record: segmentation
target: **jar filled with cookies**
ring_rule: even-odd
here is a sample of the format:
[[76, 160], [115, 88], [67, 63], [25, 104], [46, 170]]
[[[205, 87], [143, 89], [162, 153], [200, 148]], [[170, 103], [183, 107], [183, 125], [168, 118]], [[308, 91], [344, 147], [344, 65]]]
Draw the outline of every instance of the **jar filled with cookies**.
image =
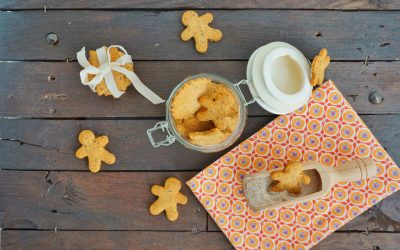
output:
[[[202, 152], [216, 152], [225, 149], [234, 143], [240, 136], [244, 128], [247, 116], [246, 101], [240, 90], [236, 85], [221, 77], [210, 74], [200, 74], [189, 77], [185, 79], [175, 87], [166, 103], [166, 121], [159, 122], [152, 128], [147, 131], [150, 141], [154, 147], [167, 146], [177, 141], [188, 148]], [[167, 133], [165, 140], [156, 142], [151, 134], [157, 130], [161, 130]]]
[[[166, 104], [166, 121], [159, 122], [152, 128], [147, 131], [150, 141], [154, 147], [167, 146], [177, 141], [188, 148], [203, 152], [216, 152], [227, 148], [237, 140], [243, 131], [246, 122], [248, 105], [255, 102], [270, 113], [279, 114], [286, 114], [292, 112], [306, 104], [311, 95], [313, 87], [310, 83], [310, 63], [301, 52], [291, 45], [283, 42], [275, 42], [263, 46], [254, 51], [249, 60], [247, 66], [246, 79], [233, 83], [221, 77], [211, 74], [201, 74], [189, 77], [178, 84], [172, 92]], [[247, 102], [239, 86], [243, 84], [247, 85], [252, 96], [251, 100]], [[153, 134], [156, 130], [161, 130], [166, 133], [166, 137], [159, 142], [154, 139]]]

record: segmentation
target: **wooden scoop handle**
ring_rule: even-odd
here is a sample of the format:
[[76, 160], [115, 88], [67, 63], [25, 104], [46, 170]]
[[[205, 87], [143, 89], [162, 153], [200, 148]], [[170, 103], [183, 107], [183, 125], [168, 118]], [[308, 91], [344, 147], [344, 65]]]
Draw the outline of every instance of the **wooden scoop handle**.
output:
[[359, 158], [361, 159], [352, 160], [345, 163], [334, 168], [332, 172], [330, 171], [332, 184], [339, 182], [347, 182], [352, 181], [365, 180], [374, 176], [377, 174], [377, 168], [375, 164], [372, 159], [368, 158]]

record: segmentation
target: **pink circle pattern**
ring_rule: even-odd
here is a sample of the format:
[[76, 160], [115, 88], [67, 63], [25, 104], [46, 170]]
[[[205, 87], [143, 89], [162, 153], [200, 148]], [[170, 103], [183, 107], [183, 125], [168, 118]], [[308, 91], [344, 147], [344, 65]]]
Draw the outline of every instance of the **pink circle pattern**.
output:
[[[332, 81], [328, 81], [316, 90], [308, 104], [296, 111], [287, 115], [280, 116], [238, 146], [206, 168], [186, 183], [203, 205], [236, 249], [257, 249], [274, 246], [289, 249], [310, 248], [359, 214], [365, 211], [379, 201], [398, 190], [400, 186], [399, 170], [394, 162], [379, 143], [368, 128], [345, 99]], [[252, 212], [246, 203], [241, 184], [241, 178], [245, 174], [251, 174], [259, 171], [261, 166], [269, 170], [278, 163], [285, 165], [290, 159], [290, 151], [300, 155], [291, 156], [301, 159], [312, 150], [316, 161], [332, 166], [338, 165], [345, 159], [352, 159], [362, 157], [371, 157], [380, 167], [380, 173], [375, 177], [368, 180], [364, 183], [357, 182], [341, 183], [333, 187], [329, 193], [322, 199], [266, 211], [260, 213]], [[341, 127], [352, 127], [355, 131], [352, 136], [344, 138], [341, 134]], [[218, 186], [223, 186], [236, 191], [230, 193], [229, 198], [217, 188], [213, 188], [210, 182]], [[269, 153], [261, 156], [256, 150], [259, 144], [263, 145], [262, 150]], [[239, 176], [240, 178], [226, 178], [226, 168], [232, 170], [232, 176]], [[260, 160], [260, 156], [266, 162], [255, 169], [253, 163]], [[329, 137], [330, 148], [314, 145], [320, 145]], [[321, 115], [311, 108], [317, 108], [319, 112], [329, 110], [329, 114]], [[320, 123], [321, 130], [316, 130], [316, 120]], [[282, 133], [286, 133], [286, 140], [281, 140]], [[356, 150], [361, 143], [364, 150]], [[341, 192], [335, 192], [336, 188], [340, 188]], [[277, 227], [271, 229], [271, 223]], [[217, 202], [221, 200], [226, 202]]]

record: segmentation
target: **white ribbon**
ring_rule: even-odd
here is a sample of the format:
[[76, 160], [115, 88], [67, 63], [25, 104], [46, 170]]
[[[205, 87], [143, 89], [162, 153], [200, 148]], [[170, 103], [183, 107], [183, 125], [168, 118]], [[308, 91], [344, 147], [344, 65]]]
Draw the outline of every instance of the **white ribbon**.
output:
[[[107, 50], [104, 46], [96, 50], [100, 66], [96, 67], [90, 64], [86, 57], [85, 46], [77, 54], [77, 59], [79, 63], [84, 69], [80, 71], [80, 76], [82, 84], [90, 87], [94, 93], [97, 85], [104, 79], [108, 89], [114, 98], [118, 98], [124, 93], [117, 88], [112, 72], [113, 70], [124, 74], [130, 81], [137, 91], [154, 104], [159, 104], [165, 101], [143, 84], [143, 83], [134, 72], [130, 71], [123, 67], [127, 63], [132, 63], [131, 57], [123, 47], [118, 45], [110, 45]], [[124, 55], [118, 58], [115, 62], [111, 62], [109, 50], [114, 47], [122, 51]], [[92, 80], [88, 80], [89, 74], [95, 76]]]

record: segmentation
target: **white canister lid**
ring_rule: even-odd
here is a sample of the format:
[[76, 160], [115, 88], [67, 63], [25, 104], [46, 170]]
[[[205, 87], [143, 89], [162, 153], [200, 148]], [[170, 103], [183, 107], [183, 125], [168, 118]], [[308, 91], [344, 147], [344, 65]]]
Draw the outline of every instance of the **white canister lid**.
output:
[[[274, 42], [263, 46], [254, 51], [248, 62], [246, 76], [246, 82], [255, 101], [263, 108], [271, 113], [280, 114], [286, 114], [294, 111], [308, 102], [312, 92], [312, 87], [310, 83], [310, 66], [309, 62], [303, 54], [296, 48], [288, 43], [280, 42]], [[271, 64], [278, 58], [285, 56], [289, 57], [289, 60], [293, 60], [302, 77], [301, 82], [296, 82], [298, 89], [294, 90], [294, 93], [286, 93], [280, 90], [271, 82], [272, 80], [271, 70], [276, 70], [277, 64], [273, 68]], [[284, 67], [279, 73], [284, 74], [288, 73], [288, 69]], [[285, 67], [285, 65], [280, 66]]]

